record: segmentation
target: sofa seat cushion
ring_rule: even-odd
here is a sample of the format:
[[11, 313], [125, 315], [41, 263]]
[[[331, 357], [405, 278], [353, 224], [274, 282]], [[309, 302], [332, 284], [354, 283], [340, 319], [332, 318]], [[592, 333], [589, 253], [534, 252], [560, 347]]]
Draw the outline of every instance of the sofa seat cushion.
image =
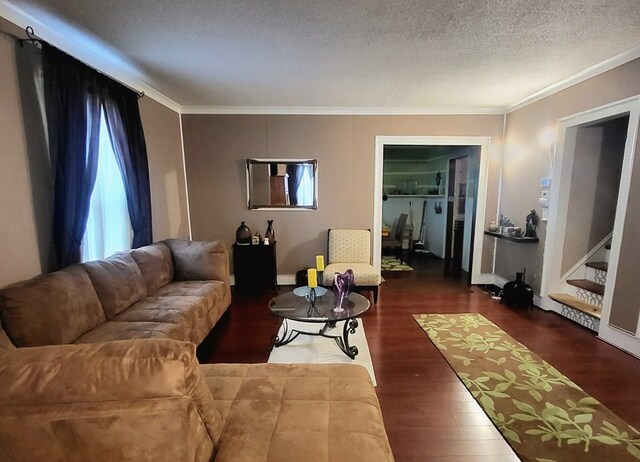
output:
[[147, 295], [146, 283], [133, 257], [128, 252], [121, 252], [107, 259], [88, 262], [83, 265], [88, 273], [108, 320], [143, 298]]
[[131, 251], [131, 255], [136, 262], [146, 283], [148, 294], [152, 294], [159, 289], [173, 280], [173, 262], [170, 249], [166, 244], [162, 242], [151, 244]]
[[118, 340], [158, 338], [165, 339], [184, 340], [184, 328], [179, 325], [169, 323], [153, 322], [121, 322], [110, 320], [81, 336], [74, 343], [78, 344], [87, 343], [94, 343]]
[[216, 406], [224, 422], [215, 462], [250, 461], [277, 462], [293, 461], [314, 461], [387, 462], [393, 460], [375, 391], [366, 369], [356, 365], [300, 364], [292, 365], [269, 364], [210, 364], [201, 366], [205, 379], [213, 394]]
[[12, 285], [0, 291], [0, 315], [3, 327], [13, 344], [19, 347], [39, 346], [71, 343], [76, 339], [105, 321], [105, 315], [86, 269], [80, 265], [74, 265], [63, 269]]
[[198, 325], [206, 316], [211, 306], [205, 298], [197, 296], [186, 296], [157, 296], [149, 297], [145, 300], [137, 303], [113, 318], [112, 321], [127, 322], [152, 322], [176, 324], [182, 327], [183, 333], [183, 339], [191, 341], [195, 341], [196, 337], [196, 330]]
[[354, 273], [354, 282], [356, 286], [375, 286], [381, 284], [381, 278], [380, 273], [376, 271], [375, 267], [366, 263], [333, 263], [326, 266], [323, 275], [323, 284], [330, 287], [333, 283], [333, 279], [336, 272], [343, 274], [348, 269], [352, 269]]

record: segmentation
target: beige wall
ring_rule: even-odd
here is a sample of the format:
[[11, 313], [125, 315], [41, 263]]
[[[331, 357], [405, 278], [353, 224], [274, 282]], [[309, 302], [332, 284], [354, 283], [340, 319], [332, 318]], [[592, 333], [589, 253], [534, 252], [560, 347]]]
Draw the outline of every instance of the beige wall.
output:
[[[48, 271], [51, 267], [51, 250], [52, 180], [39, 105], [35, 93], [33, 74], [35, 55], [27, 48], [16, 47], [13, 39], [0, 33], [0, 214], [2, 221], [0, 234], [0, 287]], [[139, 101], [148, 149], [152, 199], [154, 239], [173, 237], [189, 238], [179, 119], [178, 114], [146, 97]], [[12, 25], [0, 18], [0, 30], [8, 30], [21, 34]]]
[[591, 126], [577, 128], [576, 142], [569, 200], [570, 205], [567, 215], [561, 270], [561, 274], [565, 274], [613, 231], [627, 130], [629, 118], [624, 117]]
[[[538, 200], [540, 193], [539, 178], [552, 174], [548, 148], [540, 144], [540, 133], [547, 128], [557, 129], [558, 119], [635, 95], [640, 93], [640, 59], [631, 62], [569, 88], [508, 114], [506, 122], [505, 143], [500, 210], [517, 224], [523, 224], [526, 216], [532, 207], [540, 211]], [[541, 222], [538, 228], [540, 244], [520, 244], [499, 240], [496, 252], [496, 273], [504, 278], [513, 279], [516, 272], [527, 266], [527, 281], [538, 294], [540, 290], [546, 223]]]
[[153, 217], [153, 235], [155, 241], [173, 237], [185, 239], [189, 238], [188, 214], [182, 148], [180, 120], [179, 114], [147, 97], [143, 97], [139, 101], [140, 111], [144, 129], [148, 155]]
[[[638, 284], [638, 274], [640, 274], [640, 258], [638, 258], [640, 247], [638, 232], [640, 228], [640, 177], [640, 156], [638, 152], [639, 147], [636, 147], [630, 186], [630, 190], [623, 231], [620, 254], [610, 315], [609, 324], [620, 328], [635, 335], [638, 327], [638, 322], [640, 315], [640, 284]], [[640, 128], [636, 134], [636, 140], [640, 135]]]
[[41, 273], [41, 265], [36, 223], [33, 211], [32, 193], [27, 146], [15, 59], [14, 40], [0, 34], [0, 214], [2, 220], [0, 231], [0, 286]]
[[[371, 228], [373, 224], [374, 202], [374, 156], [376, 136], [490, 136], [493, 142], [490, 157], [490, 182], [487, 217], [495, 218], [496, 209], [503, 116], [361, 116], [183, 115], [184, 140], [193, 234], [194, 239], [220, 238], [230, 245], [234, 242], [236, 229], [243, 220], [253, 230], [264, 234], [268, 219], [273, 219], [277, 242], [278, 274], [289, 275], [306, 265], [312, 265], [314, 255], [326, 252], [326, 233], [328, 228]], [[317, 211], [248, 211], [246, 205], [245, 159], [250, 157], [279, 158], [317, 158], [319, 173], [319, 207]], [[492, 243], [489, 239], [483, 260], [483, 270], [491, 273]]]

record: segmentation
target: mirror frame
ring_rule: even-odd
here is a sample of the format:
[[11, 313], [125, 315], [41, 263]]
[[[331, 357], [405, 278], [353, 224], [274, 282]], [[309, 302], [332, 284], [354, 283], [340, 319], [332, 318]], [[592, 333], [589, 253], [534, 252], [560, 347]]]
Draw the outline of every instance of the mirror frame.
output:
[[[246, 178], [247, 208], [250, 210], [291, 210], [293, 211], [318, 210], [318, 159], [282, 159], [248, 158], [246, 161]], [[258, 204], [252, 204], [251, 197], [252, 165], [270, 165], [268, 164], [313, 164], [314, 192], [314, 199], [312, 205], [280, 205]]]

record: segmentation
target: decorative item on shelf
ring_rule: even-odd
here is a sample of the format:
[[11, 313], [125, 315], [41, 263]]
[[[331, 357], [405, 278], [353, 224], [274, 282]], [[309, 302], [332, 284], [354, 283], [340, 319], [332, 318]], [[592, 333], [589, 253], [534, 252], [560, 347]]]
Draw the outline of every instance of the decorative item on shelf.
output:
[[268, 227], [265, 233], [265, 238], [271, 243], [275, 242], [275, 233], [273, 229], [273, 221], [275, 220], [267, 220], [268, 223]]
[[240, 245], [250, 245], [252, 242], [251, 232], [250, 228], [246, 225], [244, 221], [242, 221], [240, 226], [236, 229], [236, 243]]
[[498, 231], [499, 227], [496, 221], [491, 221], [488, 226], [488, 230], [494, 232]]
[[501, 303], [503, 300], [505, 304], [511, 307], [531, 307], [533, 303], [533, 290], [529, 285], [524, 282], [524, 276], [526, 273], [526, 267], [523, 272], [516, 272], [516, 280], [508, 282], [503, 287], [502, 292]]
[[508, 228], [510, 228], [514, 227], [514, 225], [512, 221], [508, 218], [502, 214], [501, 213], [499, 223], [500, 229], [500, 233], [503, 234], [508, 234]]
[[270, 243], [270, 242], [269, 238], [267, 238], [265, 237], [263, 241], [264, 246], [265, 245], [269, 245]]
[[260, 237], [257, 235], [253, 235], [255, 236], [251, 236], [252, 241], [251, 242], [252, 245], [259, 245], [260, 243]]
[[539, 217], [536, 212], [535, 209], [531, 209], [531, 212], [527, 215], [526, 220], [526, 227], [525, 236], [528, 237], [537, 238], [537, 226], [539, 221]]
[[442, 209], [441, 202], [438, 202], [437, 205], [434, 205], [434, 210], [436, 214], [442, 214]]
[[344, 301], [348, 296], [352, 289], [354, 284], [354, 274], [351, 269], [347, 269], [344, 274], [336, 273], [334, 276], [334, 283], [333, 290], [336, 296], [335, 306], [332, 311], [339, 312], [345, 311], [342, 305]]

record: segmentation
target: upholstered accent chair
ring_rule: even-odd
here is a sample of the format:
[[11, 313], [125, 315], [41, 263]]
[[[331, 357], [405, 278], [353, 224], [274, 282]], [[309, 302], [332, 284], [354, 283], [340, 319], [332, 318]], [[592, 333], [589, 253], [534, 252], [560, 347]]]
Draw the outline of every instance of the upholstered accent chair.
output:
[[332, 286], [335, 273], [343, 273], [350, 268], [354, 273], [356, 291], [372, 291], [374, 300], [377, 304], [378, 290], [381, 280], [380, 274], [371, 263], [371, 230], [328, 230], [328, 263], [323, 274], [323, 285]]
[[402, 213], [395, 222], [390, 236], [382, 239], [382, 251], [389, 250], [394, 250], [397, 257], [400, 262], [404, 263], [402, 246], [403, 242], [404, 232], [408, 216], [406, 213]]

